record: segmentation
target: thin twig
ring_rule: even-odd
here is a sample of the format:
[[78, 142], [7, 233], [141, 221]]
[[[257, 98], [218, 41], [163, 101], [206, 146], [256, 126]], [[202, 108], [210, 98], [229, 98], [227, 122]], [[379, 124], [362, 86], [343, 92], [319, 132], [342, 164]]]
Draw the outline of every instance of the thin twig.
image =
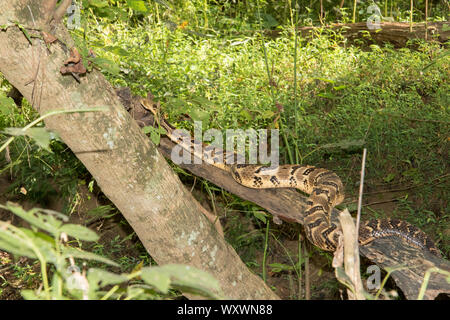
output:
[[[365, 192], [362, 194], [367, 195], [372, 195], [386, 193], [390, 193], [404, 191], [410, 190], [416, 188], [423, 186], [427, 186], [430, 187], [438, 185], [446, 181], [446, 180], [439, 181], [433, 184], [428, 185], [430, 182], [448, 177], [450, 174], [446, 174], [439, 177], [437, 177], [425, 183], [421, 184], [412, 185], [404, 188], [392, 189], [377, 191], [369, 192]], [[396, 198], [394, 199], [393, 199], [381, 202], [376, 202], [379, 203], [390, 202], [394, 200], [400, 199], [401, 198]], [[345, 201], [347, 204], [356, 202], [359, 200], [351, 200], [353, 201], [348, 200], [350, 201]], [[366, 206], [371, 204], [365, 204], [362, 206]]]
[[428, 122], [437, 123], [450, 124], [450, 121], [441, 120], [425, 119], [421, 119], [405, 117], [404, 115], [390, 114], [392, 113], [384, 113], [390, 116], [403, 118], [403, 119], [411, 121], [420, 122]]
[[400, 198], [395, 198], [387, 200], [375, 202], [372, 202], [367, 204], [361, 205], [364, 207], [373, 205], [386, 203], [398, 201], [404, 198], [405, 197], [398, 197]]

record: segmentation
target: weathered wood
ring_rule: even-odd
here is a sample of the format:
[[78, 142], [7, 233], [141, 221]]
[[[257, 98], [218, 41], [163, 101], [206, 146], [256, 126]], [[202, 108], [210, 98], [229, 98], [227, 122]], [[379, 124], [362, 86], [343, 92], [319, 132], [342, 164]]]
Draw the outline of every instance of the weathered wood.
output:
[[[0, 32], [0, 71], [11, 84], [19, 90], [41, 115], [54, 110], [70, 110], [106, 106], [107, 112], [72, 113], [49, 117], [45, 120], [46, 127], [56, 132], [82, 162], [92, 175], [105, 195], [114, 203], [133, 228], [146, 249], [159, 264], [174, 263], [186, 264], [209, 272], [219, 281], [225, 296], [234, 299], [278, 299], [257, 275], [251, 273], [230, 245], [220, 236], [212, 225], [202, 213], [198, 203], [186, 189], [165, 160], [120, 103], [115, 92], [99, 71], [95, 71], [79, 78], [80, 83], [73, 77], [60, 75], [60, 69], [69, 54], [66, 48], [58, 41], [48, 46], [38, 38], [33, 38], [30, 43], [19, 28], [13, 25]], [[33, 22], [44, 21], [48, 15], [41, 11], [46, 2], [42, 0], [0, 0], [0, 25], [11, 25], [11, 21], [17, 21], [24, 26], [33, 26]], [[44, 28], [70, 47], [73, 43], [66, 29], [61, 24], [52, 29], [44, 24]]]
[[[410, 24], [397, 22], [380, 22], [380, 29], [369, 29], [366, 22], [360, 22], [352, 24], [332, 24], [328, 26], [320, 27], [309, 26], [296, 28], [301, 37], [308, 39], [312, 37], [316, 34], [329, 31], [342, 31], [342, 35], [347, 39], [350, 44], [356, 44], [356, 40], [363, 40], [367, 44], [374, 44], [382, 45], [386, 43], [391, 43], [395, 48], [405, 47], [408, 41], [415, 39], [433, 40], [443, 44], [450, 38], [450, 22], [428, 22], [425, 29], [425, 23], [413, 23], [413, 32], [410, 32]], [[275, 38], [281, 33], [277, 30], [272, 31], [268, 31], [265, 33]], [[427, 30], [427, 36], [425, 36], [425, 30]]]
[[[407, 299], [417, 299], [426, 271], [432, 268], [439, 268], [450, 273], [450, 262], [437, 257], [425, 251], [419, 250], [409, 245], [404, 241], [400, 239], [393, 240], [388, 238], [380, 239], [360, 248], [360, 252], [367, 258], [379, 266], [384, 269], [402, 267], [391, 274], [397, 285], [402, 291]], [[432, 273], [424, 299], [434, 299], [438, 294], [443, 293], [450, 294], [450, 284], [447, 280], [448, 276], [438, 273]]]

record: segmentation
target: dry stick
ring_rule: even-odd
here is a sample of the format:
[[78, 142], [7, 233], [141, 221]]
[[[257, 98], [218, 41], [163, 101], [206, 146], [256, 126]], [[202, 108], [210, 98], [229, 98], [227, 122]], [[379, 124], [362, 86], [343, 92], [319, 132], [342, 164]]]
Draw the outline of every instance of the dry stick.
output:
[[425, 41], [427, 41], [428, 27], [427, 29], [428, 18], [427, 20], [428, 16], [428, 0], [425, 0]]
[[[446, 174], [439, 177], [434, 178], [427, 182], [413, 185], [407, 187], [394, 189], [384, 190], [369, 192], [365, 192], [364, 194], [366, 195], [370, 195], [384, 193], [389, 193], [396, 192], [405, 191], [423, 186], [427, 186], [431, 181], [447, 178], [450, 174]], [[433, 184], [428, 185], [430, 186], [434, 186], [442, 183], [446, 181], [444, 179], [443, 181], [439, 181]]]
[[402, 118], [406, 120], [418, 122], [426, 122], [437, 123], [450, 124], [450, 121], [441, 120], [425, 119], [410, 118], [403, 115], [394, 114], [388, 113], [384, 113], [386, 114], [393, 117], [398, 117]]
[[400, 198], [395, 198], [387, 200], [380, 201], [374, 202], [369, 203], [362, 205], [364, 207], [374, 205], [386, 203], [398, 201], [402, 199], [404, 199], [404, 197], [398, 197]]
[[357, 219], [356, 224], [356, 228], [347, 208], [339, 214], [339, 220], [341, 224], [343, 235], [343, 254], [345, 274], [342, 274], [342, 247], [339, 246], [336, 253], [334, 262], [336, 270], [336, 275], [341, 282], [346, 283], [349, 288], [347, 291], [349, 299], [365, 300], [365, 297], [360, 272], [359, 248], [358, 237], [361, 210], [364, 179], [365, 165], [367, 150], [365, 147], [363, 153], [360, 184]]
[[320, 0], [320, 14], [319, 18], [322, 25], [323, 25], [323, 9], [324, 11], [323, 6], [323, 0]]
[[[360, 225], [360, 219], [362, 203], [363, 189], [364, 184], [365, 166], [367, 151], [366, 147], [363, 151], [362, 163], [360, 181], [359, 197], [358, 202], [357, 217], [356, 226], [357, 236], [358, 234]], [[358, 235], [356, 240], [358, 243]], [[358, 248], [358, 244], [357, 242], [356, 248]]]
[[[433, 187], [442, 183], [446, 181], [445, 180], [439, 181], [433, 184], [428, 185], [428, 182], [429, 183], [436, 180], [447, 178], [450, 174], [446, 174], [439, 177], [437, 177], [427, 182], [422, 184], [418, 184], [410, 186], [403, 188], [394, 189], [368, 192], [362, 193], [365, 195], [371, 195], [385, 193], [391, 193], [396, 192], [405, 191], [423, 186]], [[377, 204], [395, 201], [401, 199], [402, 197], [398, 198], [396, 198], [378, 202], [374, 202], [362, 205], [363, 206], [367, 206], [373, 204]], [[346, 203], [353, 203], [359, 200], [353, 200], [351, 201], [346, 201]]]
[[410, 3], [410, 31], [412, 34], [413, 28], [413, 0], [411, 0]]
[[[339, 245], [335, 253], [335, 256], [333, 262], [333, 267], [335, 267], [335, 273], [338, 280], [348, 287], [347, 291], [349, 300], [364, 300], [365, 298], [360, 273], [359, 255], [357, 243], [357, 233], [354, 221], [347, 209], [344, 209], [339, 215], [339, 221], [342, 229], [343, 237], [343, 243]], [[342, 267], [342, 263], [344, 264], [344, 268]]]

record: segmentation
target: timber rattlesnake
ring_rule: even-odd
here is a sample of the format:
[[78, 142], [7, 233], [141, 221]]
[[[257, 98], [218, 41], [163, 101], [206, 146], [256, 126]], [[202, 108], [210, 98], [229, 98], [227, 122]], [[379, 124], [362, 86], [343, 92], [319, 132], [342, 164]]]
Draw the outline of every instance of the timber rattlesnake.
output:
[[[231, 153], [211, 146], [203, 146], [202, 143], [189, 137], [189, 143], [181, 137], [172, 134], [174, 129], [166, 122], [158, 117], [157, 111], [152, 102], [147, 99], [141, 99], [141, 103], [144, 108], [152, 112], [159, 123], [167, 132], [167, 136], [175, 143], [206, 162], [229, 172], [238, 183], [249, 188], [296, 188], [308, 194], [307, 205], [304, 218], [304, 226], [308, 239], [315, 245], [322, 249], [335, 252], [341, 232], [340, 227], [331, 220], [331, 212], [334, 207], [342, 202], [344, 198], [344, 187], [339, 177], [331, 171], [311, 166], [289, 165], [281, 165], [275, 168], [270, 168], [264, 165], [249, 165], [245, 164], [225, 165], [227, 158], [236, 156], [235, 152]], [[359, 231], [359, 245], [365, 245], [378, 238], [396, 236], [419, 248], [427, 250], [435, 255], [440, 256], [440, 253], [431, 239], [422, 231], [416, 227], [404, 221], [396, 219], [374, 219], [361, 223]], [[202, 145], [202, 153], [199, 154], [195, 146]], [[219, 163], [217, 159], [224, 159]]]

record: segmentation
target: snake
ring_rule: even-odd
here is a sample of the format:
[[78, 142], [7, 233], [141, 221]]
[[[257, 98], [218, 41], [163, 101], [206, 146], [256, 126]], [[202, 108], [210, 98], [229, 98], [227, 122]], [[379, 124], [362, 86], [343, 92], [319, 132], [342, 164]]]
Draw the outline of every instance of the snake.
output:
[[[314, 245], [326, 251], [336, 251], [339, 244], [342, 233], [340, 225], [331, 219], [331, 213], [334, 207], [343, 202], [345, 193], [343, 183], [336, 173], [326, 169], [295, 164], [279, 165], [275, 167], [257, 164], [229, 164], [236, 160], [236, 154], [211, 145], [206, 145], [190, 136], [184, 136], [180, 134], [174, 134], [175, 128], [166, 121], [160, 117], [158, 108], [150, 99], [142, 98], [140, 102], [143, 107], [152, 112], [157, 122], [166, 132], [166, 136], [173, 142], [193, 155], [212, 165], [230, 173], [234, 180], [242, 186], [255, 189], [278, 188], [294, 188], [309, 195], [306, 201], [306, 207], [304, 213], [304, 227], [307, 239]], [[415, 247], [429, 252], [436, 256], [441, 257], [440, 251], [428, 235], [417, 227], [403, 220], [391, 218], [385, 219], [373, 219], [365, 221], [361, 221], [358, 236], [358, 241], [361, 246], [365, 246], [379, 238], [398, 237]]]

